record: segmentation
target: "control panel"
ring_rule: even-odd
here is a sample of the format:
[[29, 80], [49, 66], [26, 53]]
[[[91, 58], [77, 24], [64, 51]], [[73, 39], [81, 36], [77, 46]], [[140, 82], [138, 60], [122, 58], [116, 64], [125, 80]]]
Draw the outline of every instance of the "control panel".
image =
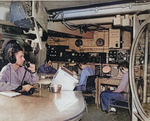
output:
[[109, 52], [109, 56], [108, 60], [109, 64], [117, 64], [122, 62], [125, 61], [129, 62], [130, 52], [129, 50], [110, 50]]

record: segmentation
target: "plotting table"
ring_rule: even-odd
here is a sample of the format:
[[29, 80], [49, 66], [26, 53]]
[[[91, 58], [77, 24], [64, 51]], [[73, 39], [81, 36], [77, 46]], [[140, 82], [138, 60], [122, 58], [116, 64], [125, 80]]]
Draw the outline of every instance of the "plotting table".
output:
[[33, 95], [29, 96], [22, 95], [14, 97], [9, 97], [1, 95], [0, 96], [0, 120], [3, 121], [55, 121], [74, 120], [80, 120], [85, 110], [86, 105], [83, 97], [81, 92], [75, 91], [62, 91], [58, 93], [54, 93], [50, 92], [47, 90], [37, 89]]

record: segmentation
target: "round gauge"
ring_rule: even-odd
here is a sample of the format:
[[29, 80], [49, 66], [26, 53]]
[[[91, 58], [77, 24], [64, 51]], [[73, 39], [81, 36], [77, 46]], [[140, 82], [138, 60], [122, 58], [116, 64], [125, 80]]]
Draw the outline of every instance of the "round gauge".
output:
[[78, 48], [79, 47], [83, 45], [83, 43], [81, 39], [77, 39], [75, 42], [75, 44]]
[[104, 42], [105, 44], [104, 39], [100, 38], [98, 40], [97, 38], [96, 45], [99, 46], [104, 46]]

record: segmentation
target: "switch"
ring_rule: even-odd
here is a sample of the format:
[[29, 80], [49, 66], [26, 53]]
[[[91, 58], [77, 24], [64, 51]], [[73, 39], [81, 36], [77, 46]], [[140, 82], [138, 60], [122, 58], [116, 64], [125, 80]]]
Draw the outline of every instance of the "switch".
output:
[[118, 47], [118, 43], [116, 43], [116, 47]]

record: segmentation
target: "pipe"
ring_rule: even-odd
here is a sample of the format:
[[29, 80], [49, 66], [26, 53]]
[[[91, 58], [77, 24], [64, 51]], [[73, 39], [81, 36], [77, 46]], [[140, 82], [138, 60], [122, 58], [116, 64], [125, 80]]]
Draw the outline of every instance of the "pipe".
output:
[[[57, 17], [54, 18], [53, 21], [62, 21], [63, 19], [68, 20], [78, 19], [85, 18], [90, 18], [94, 17], [107, 16], [119, 14], [125, 14], [129, 13], [133, 14], [137, 12], [138, 11], [143, 11], [147, 10], [147, 7], [149, 10], [150, 2], [145, 2], [147, 3], [129, 3], [110, 6], [100, 7], [87, 8], [83, 9], [79, 8], [81, 9], [78, 9], [74, 10], [76, 9], [61, 11], [54, 11], [58, 14]], [[62, 18], [61, 14], [63, 14], [64, 18]], [[49, 15], [50, 17], [50, 14]]]

